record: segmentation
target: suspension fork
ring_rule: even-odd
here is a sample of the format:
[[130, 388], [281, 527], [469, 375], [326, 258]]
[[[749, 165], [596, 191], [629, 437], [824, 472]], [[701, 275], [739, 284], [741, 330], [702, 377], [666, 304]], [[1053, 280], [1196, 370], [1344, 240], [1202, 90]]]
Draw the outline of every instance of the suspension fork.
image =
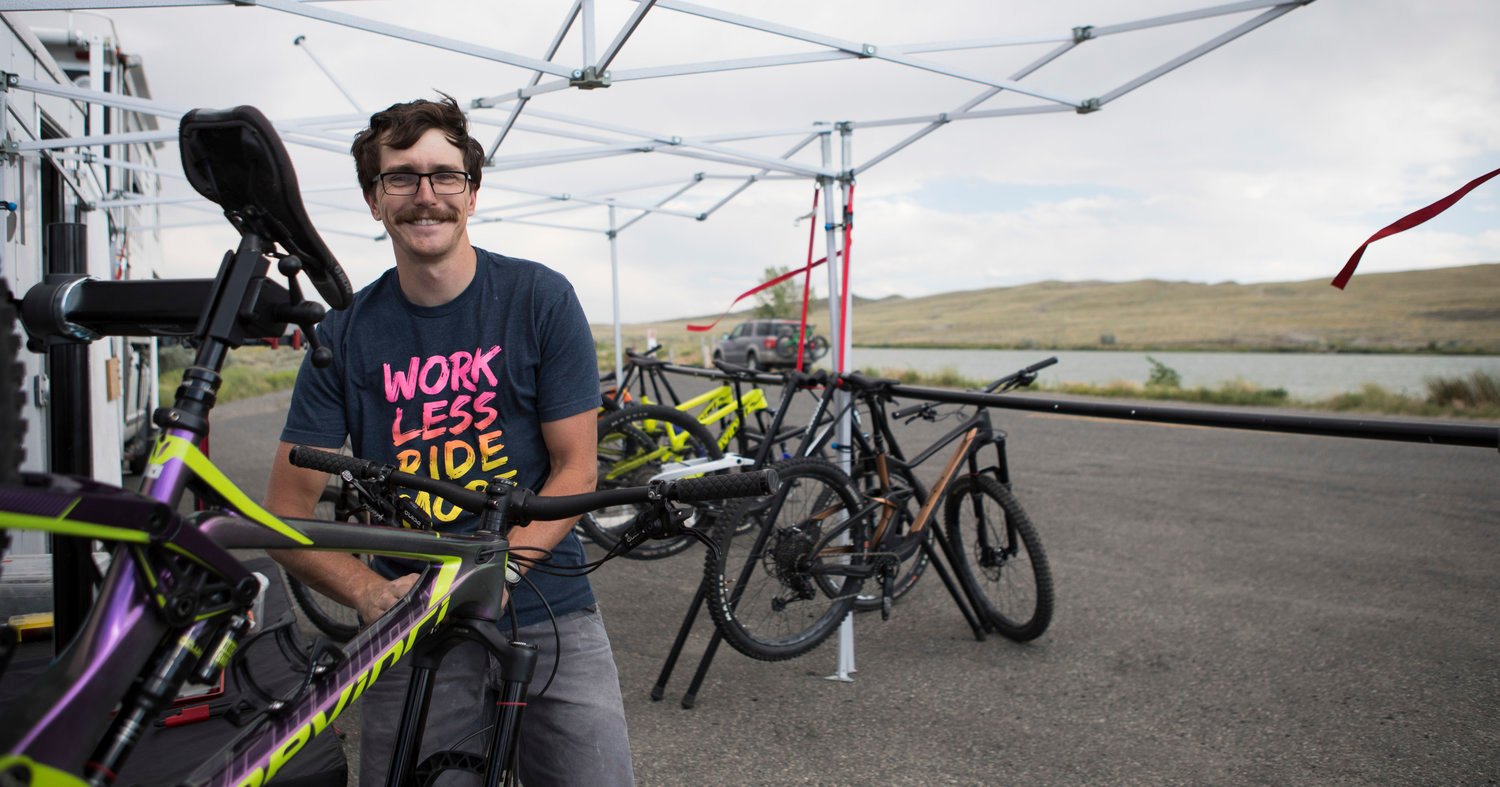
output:
[[392, 786], [411, 784], [418, 766], [422, 740], [437, 672], [443, 660], [453, 648], [465, 641], [478, 642], [500, 662], [502, 680], [497, 698], [498, 712], [495, 726], [488, 739], [484, 785], [514, 784], [517, 749], [521, 720], [526, 704], [528, 687], [533, 677], [538, 656], [536, 645], [504, 639], [494, 618], [482, 616], [454, 623], [443, 635], [427, 639], [420, 643], [414, 660], [387, 783]]
[[[976, 417], [980, 420], [978, 430], [980, 439], [971, 447], [968, 457], [969, 473], [976, 477], [983, 472], [990, 472], [1008, 491], [1011, 487], [1005, 443], [1006, 433], [992, 426], [988, 411], [981, 409]], [[976, 488], [969, 501], [973, 513], [979, 553], [978, 557], [981, 566], [990, 567], [997, 565], [997, 556], [1002, 560], [1008, 556], [1017, 540], [1014, 523], [1002, 513], [1006, 531], [1000, 545], [994, 544], [994, 534], [987, 517], [983, 494]], [[979, 453], [986, 445], [993, 446], [995, 453], [995, 462], [993, 466], [981, 469], [979, 465]]]

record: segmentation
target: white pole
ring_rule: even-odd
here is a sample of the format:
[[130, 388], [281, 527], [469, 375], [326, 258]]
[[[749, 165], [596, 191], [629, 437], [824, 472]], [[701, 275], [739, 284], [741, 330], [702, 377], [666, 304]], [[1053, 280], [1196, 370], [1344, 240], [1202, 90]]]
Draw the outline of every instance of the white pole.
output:
[[595, 23], [594, 4], [593, 0], [584, 0], [581, 4], [582, 18], [582, 29], [581, 33], [582, 45], [582, 65], [587, 68], [595, 63]]
[[301, 49], [311, 59], [314, 64], [342, 94], [355, 110], [361, 114], [366, 112], [350, 91], [342, 84], [307, 45], [305, 35], [299, 35], [294, 39], [293, 44]]
[[616, 210], [614, 205], [609, 205], [609, 219], [610, 229], [608, 233], [611, 265], [613, 302], [614, 367], [616, 384], [623, 382], [623, 352], [620, 307], [620, 293], [617, 252]]
[[[89, 66], [89, 86], [93, 91], [105, 92], [104, 73], [104, 61], [105, 55], [103, 37], [99, 34], [91, 34], [88, 40]], [[88, 102], [87, 109], [88, 131], [89, 136], [99, 136], [104, 134], [104, 119], [105, 107], [98, 102]], [[90, 168], [104, 157], [104, 147], [98, 143], [90, 147], [89, 151], [92, 161]], [[107, 170], [100, 188], [100, 197], [106, 197], [108, 193], [108, 177]]]
[[[825, 243], [829, 284], [830, 343], [834, 353], [833, 360], [834, 369], [847, 368], [840, 363], [846, 356], [844, 347], [837, 342], [842, 317], [840, 305], [844, 297], [840, 290], [841, 258], [838, 253], [838, 218], [842, 212], [842, 197], [837, 180], [820, 177], [823, 190], [825, 217]], [[827, 679], [851, 683], [854, 670], [853, 611], [841, 622], [836, 672]], [[851, 442], [852, 416], [846, 413], [837, 424], [838, 464], [845, 473], [851, 472], [851, 457], [847, 449]], [[826, 132], [820, 136], [823, 167], [828, 170], [832, 164], [831, 134]], [[835, 406], [842, 409], [847, 402], [850, 394], [840, 389], [835, 395]]]

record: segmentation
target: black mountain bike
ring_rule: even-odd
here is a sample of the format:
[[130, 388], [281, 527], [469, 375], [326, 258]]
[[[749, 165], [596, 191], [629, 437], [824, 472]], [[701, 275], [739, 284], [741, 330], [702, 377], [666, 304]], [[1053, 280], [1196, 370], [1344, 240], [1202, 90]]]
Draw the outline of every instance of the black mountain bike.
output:
[[[871, 423], [852, 432], [852, 462], [861, 478], [875, 479], [858, 483], [831, 462], [815, 455], [834, 438], [831, 429], [807, 437], [799, 458], [773, 464], [781, 487], [767, 498], [731, 501], [713, 534], [719, 549], [706, 557], [704, 580], [710, 611], [724, 638], [740, 652], [760, 660], [782, 660], [806, 653], [831, 635], [845, 615], [861, 601], [890, 614], [894, 597], [915, 582], [911, 567], [919, 557], [927, 565], [931, 537], [962, 582], [963, 599], [940, 565], [940, 575], [977, 633], [981, 627], [1020, 642], [1037, 638], [1050, 626], [1054, 597], [1050, 568], [1035, 528], [1009, 488], [1004, 433], [993, 428], [987, 410], [981, 407], [912, 459], [906, 459], [891, 428], [891, 419], [938, 418], [935, 403], [924, 403], [886, 414], [894, 381], [846, 373], [838, 382], [852, 394], [846, 407], [852, 412], [862, 403]], [[956, 447], [929, 493], [918, 483], [912, 470], [955, 442]], [[1051, 359], [997, 380], [984, 390], [991, 393], [1030, 384], [1038, 370], [1056, 362]], [[944, 527], [928, 529], [941, 505]], [[862, 594], [865, 581], [873, 579], [876, 587]]]

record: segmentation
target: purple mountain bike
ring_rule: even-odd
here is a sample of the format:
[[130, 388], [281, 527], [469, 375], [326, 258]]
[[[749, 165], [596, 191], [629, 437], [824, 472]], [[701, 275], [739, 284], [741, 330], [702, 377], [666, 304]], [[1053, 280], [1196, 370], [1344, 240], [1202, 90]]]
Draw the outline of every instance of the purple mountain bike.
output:
[[[607, 505], [646, 504], [617, 553], [651, 538], [678, 538], [686, 515], [672, 504], [765, 494], [776, 484], [771, 474], [719, 476], [561, 497], [544, 497], [497, 482], [480, 491], [305, 447], [294, 450], [293, 462], [398, 489], [422, 490], [483, 516], [479, 532], [459, 536], [416, 529], [276, 518], [235, 487], [201, 450], [227, 352], [255, 337], [279, 335], [293, 322], [311, 339], [324, 307], [301, 296], [297, 276], [304, 273], [330, 306], [342, 309], [353, 297], [346, 277], [305, 216], [289, 159], [268, 121], [252, 107], [187, 113], [180, 125], [184, 171], [197, 191], [219, 204], [242, 236], [237, 250], [227, 253], [215, 279], [105, 282], [81, 278], [51, 279], [32, 288], [19, 303], [22, 322], [35, 344], [86, 341], [101, 335], [191, 336], [199, 350], [171, 404], [154, 415], [160, 429], [139, 493], [73, 476], [16, 472], [21, 450], [15, 301], [0, 296], [0, 541], [17, 528], [112, 543], [112, 559], [82, 628], [64, 652], [33, 682], [27, 697], [0, 709], [0, 784], [110, 785], [134, 746], [189, 679], [210, 682], [233, 665], [235, 649], [246, 643], [259, 582], [229, 550], [302, 549], [400, 556], [428, 564], [407, 596], [339, 649], [328, 647], [307, 655], [306, 678], [288, 694], [242, 714], [240, 734], [218, 754], [185, 766], [181, 784], [260, 785], [270, 781], [377, 679], [405, 660], [414, 666], [388, 784], [426, 784], [448, 769], [480, 773], [488, 785], [514, 783], [516, 738], [536, 648], [501, 636], [499, 603], [507, 562], [532, 558], [511, 554], [504, 532], [527, 522], [575, 516]], [[502, 714], [479, 754], [417, 759], [434, 674], [451, 644], [474, 639], [489, 649], [503, 665]], [[189, 490], [212, 503], [211, 510], [183, 516], [177, 505]], [[272, 258], [289, 283], [285, 287], [266, 278]], [[332, 352], [315, 345], [313, 363], [328, 363]], [[582, 567], [540, 566], [550, 570], [587, 571], [603, 560]]]

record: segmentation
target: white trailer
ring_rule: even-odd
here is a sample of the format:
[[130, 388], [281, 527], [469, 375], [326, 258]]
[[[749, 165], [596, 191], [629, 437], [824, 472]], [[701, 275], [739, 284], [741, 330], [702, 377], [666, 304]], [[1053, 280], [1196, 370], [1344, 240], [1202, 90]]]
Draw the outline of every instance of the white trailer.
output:
[[[148, 277], [160, 264], [157, 207], [129, 205], [132, 200], [156, 197], [161, 188], [155, 169], [157, 155], [177, 155], [174, 148], [161, 149], [161, 141], [132, 142], [130, 138], [159, 130], [157, 117], [68, 96], [68, 90], [91, 89], [126, 97], [150, 98], [139, 58], [124, 53], [110, 19], [94, 14], [58, 14], [0, 15], [0, 195], [0, 278], [16, 298], [45, 278], [68, 268], [95, 278], [113, 280]], [[143, 459], [149, 447], [150, 417], [157, 401], [155, 340], [108, 338], [79, 346], [76, 370], [61, 369], [47, 354], [23, 353], [26, 375], [26, 470], [47, 471], [72, 461], [98, 480], [119, 484], [126, 468]], [[41, 533], [18, 534], [12, 554], [42, 554], [48, 549]], [[39, 144], [56, 139], [80, 139], [79, 145], [45, 151]], [[86, 451], [82, 466], [64, 451]]]

